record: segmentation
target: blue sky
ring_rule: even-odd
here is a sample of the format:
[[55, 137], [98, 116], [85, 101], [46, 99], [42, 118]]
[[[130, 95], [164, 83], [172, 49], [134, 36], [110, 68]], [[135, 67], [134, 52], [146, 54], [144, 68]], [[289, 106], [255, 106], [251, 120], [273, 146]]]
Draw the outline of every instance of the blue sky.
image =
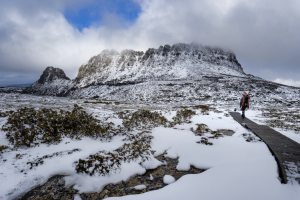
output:
[[130, 23], [134, 23], [138, 16], [141, 11], [141, 7], [136, 1], [126, 0], [120, 0], [100, 1], [95, 0], [82, 4], [78, 7], [67, 7], [63, 12], [64, 15], [68, 22], [81, 31], [84, 28], [88, 28], [91, 26], [104, 26], [108, 25], [103, 21], [103, 16], [109, 13], [117, 15], [121, 19], [125, 21]]

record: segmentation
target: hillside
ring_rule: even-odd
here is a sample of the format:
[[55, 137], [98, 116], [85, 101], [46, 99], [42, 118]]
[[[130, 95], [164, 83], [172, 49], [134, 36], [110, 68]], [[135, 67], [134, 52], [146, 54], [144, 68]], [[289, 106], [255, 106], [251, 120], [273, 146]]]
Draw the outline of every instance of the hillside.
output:
[[174, 200], [189, 199], [243, 199], [247, 200], [260, 199], [299, 199], [300, 163], [284, 163], [288, 181], [285, 185], [281, 184], [277, 163], [267, 145], [251, 131], [238, 123], [229, 115], [229, 111], [239, 108], [239, 101], [244, 90], [250, 94], [250, 109], [246, 111], [246, 116], [257, 124], [269, 126], [300, 144], [299, 106], [300, 94], [299, 88], [274, 83], [245, 73], [233, 52], [194, 44], [178, 44], [172, 46], [166, 45], [157, 49], [150, 49], [145, 52], [105, 50], [81, 66], [77, 77], [73, 81], [59, 68], [47, 67], [39, 79], [28, 88], [22, 87], [9, 87], [0, 89], [0, 180], [0, 200], [19, 200], [62, 199], [87, 200], [104, 199], [112, 197], [126, 199], [170, 199]]
[[[53, 68], [47, 68], [39, 80], [23, 92], [38, 95], [65, 96], [76, 98], [96, 98], [121, 101], [125, 100], [137, 102], [143, 101], [150, 102], [171, 102], [192, 103], [197, 104], [205, 102], [212, 102], [235, 101], [243, 91], [248, 91], [251, 95], [254, 104], [262, 104], [269, 103], [283, 105], [299, 105], [299, 101], [295, 98], [300, 96], [299, 88], [284, 85], [264, 80], [260, 78], [245, 73], [242, 68], [233, 52], [191, 43], [193, 44], [180, 44], [160, 46], [158, 49], [148, 49], [145, 53], [132, 50], [123, 50], [120, 53], [114, 50], [105, 50], [98, 55], [93, 57], [79, 68], [78, 75], [74, 80], [69, 80], [61, 69]], [[48, 74], [49, 80], [45, 81], [44, 74]]]

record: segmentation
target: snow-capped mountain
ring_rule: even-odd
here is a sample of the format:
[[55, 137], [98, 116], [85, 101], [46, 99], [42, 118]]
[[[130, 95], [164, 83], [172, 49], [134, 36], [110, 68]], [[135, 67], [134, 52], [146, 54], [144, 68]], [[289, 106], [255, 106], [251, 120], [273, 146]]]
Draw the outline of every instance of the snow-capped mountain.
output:
[[219, 48], [214, 48], [207, 46], [203, 46], [199, 44], [191, 43], [193, 44], [176, 44], [172, 46], [169, 45], [161, 46], [157, 49], [150, 48], [146, 52], [130, 50], [124, 50], [119, 53], [115, 50], [104, 50], [98, 55], [93, 57], [79, 68], [78, 75], [74, 80], [70, 80], [61, 69], [51, 67], [47, 67], [41, 76], [39, 80], [34, 83], [26, 92], [43, 95], [68, 96], [71, 90], [86, 88], [90, 86], [101, 85], [120, 85], [135, 84], [150, 81], [198, 80], [205, 75], [218, 75], [222, 74], [233, 75], [243, 77], [247, 76], [244, 72], [234, 53], [230, 51], [225, 51]]
[[42, 76], [41, 74], [40, 79], [33, 83], [30, 87], [25, 90], [27, 93], [31, 93], [39, 95], [49, 95], [62, 96], [66, 96], [73, 87], [74, 89], [74, 81], [70, 80], [71, 79], [67, 77], [62, 69], [56, 68], [49, 66], [44, 70]]
[[206, 101], [220, 102], [237, 100], [241, 93], [245, 91], [249, 92], [252, 96], [252, 100], [258, 104], [263, 104], [267, 102], [277, 103], [287, 105], [294, 104], [298, 105], [299, 101], [295, 101], [295, 97], [300, 96], [299, 88], [284, 85], [264, 80], [244, 72], [234, 53], [230, 51], [225, 51], [221, 49], [204, 46], [192, 43], [193, 44], [180, 44], [160, 46], [158, 49], [148, 49], [145, 53], [131, 50], [124, 50], [119, 53], [115, 50], [105, 50], [98, 55], [93, 57], [79, 68], [78, 76], [74, 80], [70, 80], [61, 69], [50, 67], [46, 69], [40, 79], [23, 92], [27, 93], [41, 95], [64, 96], [79, 98], [97, 98], [114, 100], [135, 101], [164, 102], [199, 103]]
[[153, 80], [184, 80], [199, 79], [199, 76], [209, 74], [225, 74], [241, 76], [246, 76], [234, 53], [229, 51], [225, 51], [218, 48], [207, 47], [191, 43], [193, 44], [176, 44], [172, 46], [169, 45], [161, 46], [157, 49], [148, 49], [145, 53], [132, 50], [124, 50], [119, 53], [114, 50], [105, 50], [100, 54], [91, 58], [88, 62], [82, 65], [79, 69], [78, 75], [76, 79], [79, 87], [85, 87], [91, 85], [98, 85], [109, 84], [111, 85], [129, 83], [135, 83]]

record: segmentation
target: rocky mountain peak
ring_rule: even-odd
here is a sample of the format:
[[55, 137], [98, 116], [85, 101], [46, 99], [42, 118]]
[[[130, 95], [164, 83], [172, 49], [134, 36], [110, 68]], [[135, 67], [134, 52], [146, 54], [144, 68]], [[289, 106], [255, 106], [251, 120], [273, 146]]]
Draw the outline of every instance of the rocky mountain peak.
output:
[[195, 43], [188, 44], [178, 43], [179, 44], [161, 46], [157, 49], [153, 48], [149, 48], [146, 52], [130, 50], [129, 49], [123, 50], [120, 53], [115, 50], [105, 50], [96, 56], [92, 57], [88, 62], [82, 65], [79, 69], [77, 78], [75, 79], [81, 88], [89, 85], [137, 83], [149, 80], [162, 80], [185, 79], [189, 78], [196, 79], [202, 75], [213, 74], [227, 74], [241, 76], [245, 76], [244, 71], [233, 52], [224, 50], [216, 47], [205, 46]]
[[37, 82], [40, 84], [50, 83], [55, 80], [60, 79], [69, 80], [71, 79], [67, 77], [62, 69], [51, 67], [53, 66], [50, 66], [45, 69], [40, 77], [40, 78]]

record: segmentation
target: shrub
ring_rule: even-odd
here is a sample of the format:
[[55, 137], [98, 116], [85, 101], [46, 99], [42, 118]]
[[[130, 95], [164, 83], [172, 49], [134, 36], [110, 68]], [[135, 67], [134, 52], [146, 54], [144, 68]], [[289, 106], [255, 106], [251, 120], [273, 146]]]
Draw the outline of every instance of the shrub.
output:
[[75, 162], [75, 168], [77, 173], [83, 173], [88, 174], [91, 176], [95, 175], [99, 175], [103, 176], [119, 170], [122, 162], [130, 162], [135, 160], [140, 159], [140, 164], [151, 158], [155, 151], [150, 150], [151, 146], [150, 147], [151, 140], [153, 137], [149, 135], [147, 131], [143, 131], [135, 135], [131, 134], [127, 134], [125, 141], [131, 141], [131, 143], [126, 143], [119, 148], [112, 152], [100, 151], [98, 153], [90, 155], [87, 159], [81, 159]]
[[71, 112], [62, 110], [58, 111], [50, 109], [43, 108], [39, 110], [35, 110], [34, 108], [22, 108], [10, 114], [8, 119], [5, 125], [3, 125], [2, 130], [7, 132], [6, 136], [10, 143], [17, 147], [24, 145], [28, 147], [38, 142], [47, 143], [59, 142], [63, 136], [80, 139], [80, 137], [85, 136], [97, 138], [99, 137], [106, 138], [110, 138], [119, 132], [111, 127], [113, 123], [103, 123], [100, 125], [100, 121], [84, 111], [82, 107], [81, 107], [74, 103], [74, 107]]
[[173, 117], [174, 122], [171, 123], [171, 126], [173, 126], [177, 124], [187, 123], [191, 123], [191, 121], [190, 121], [193, 115], [196, 115], [196, 112], [192, 110], [188, 109], [183, 109], [185, 110], [179, 110], [176, 112], [176, 116]]

